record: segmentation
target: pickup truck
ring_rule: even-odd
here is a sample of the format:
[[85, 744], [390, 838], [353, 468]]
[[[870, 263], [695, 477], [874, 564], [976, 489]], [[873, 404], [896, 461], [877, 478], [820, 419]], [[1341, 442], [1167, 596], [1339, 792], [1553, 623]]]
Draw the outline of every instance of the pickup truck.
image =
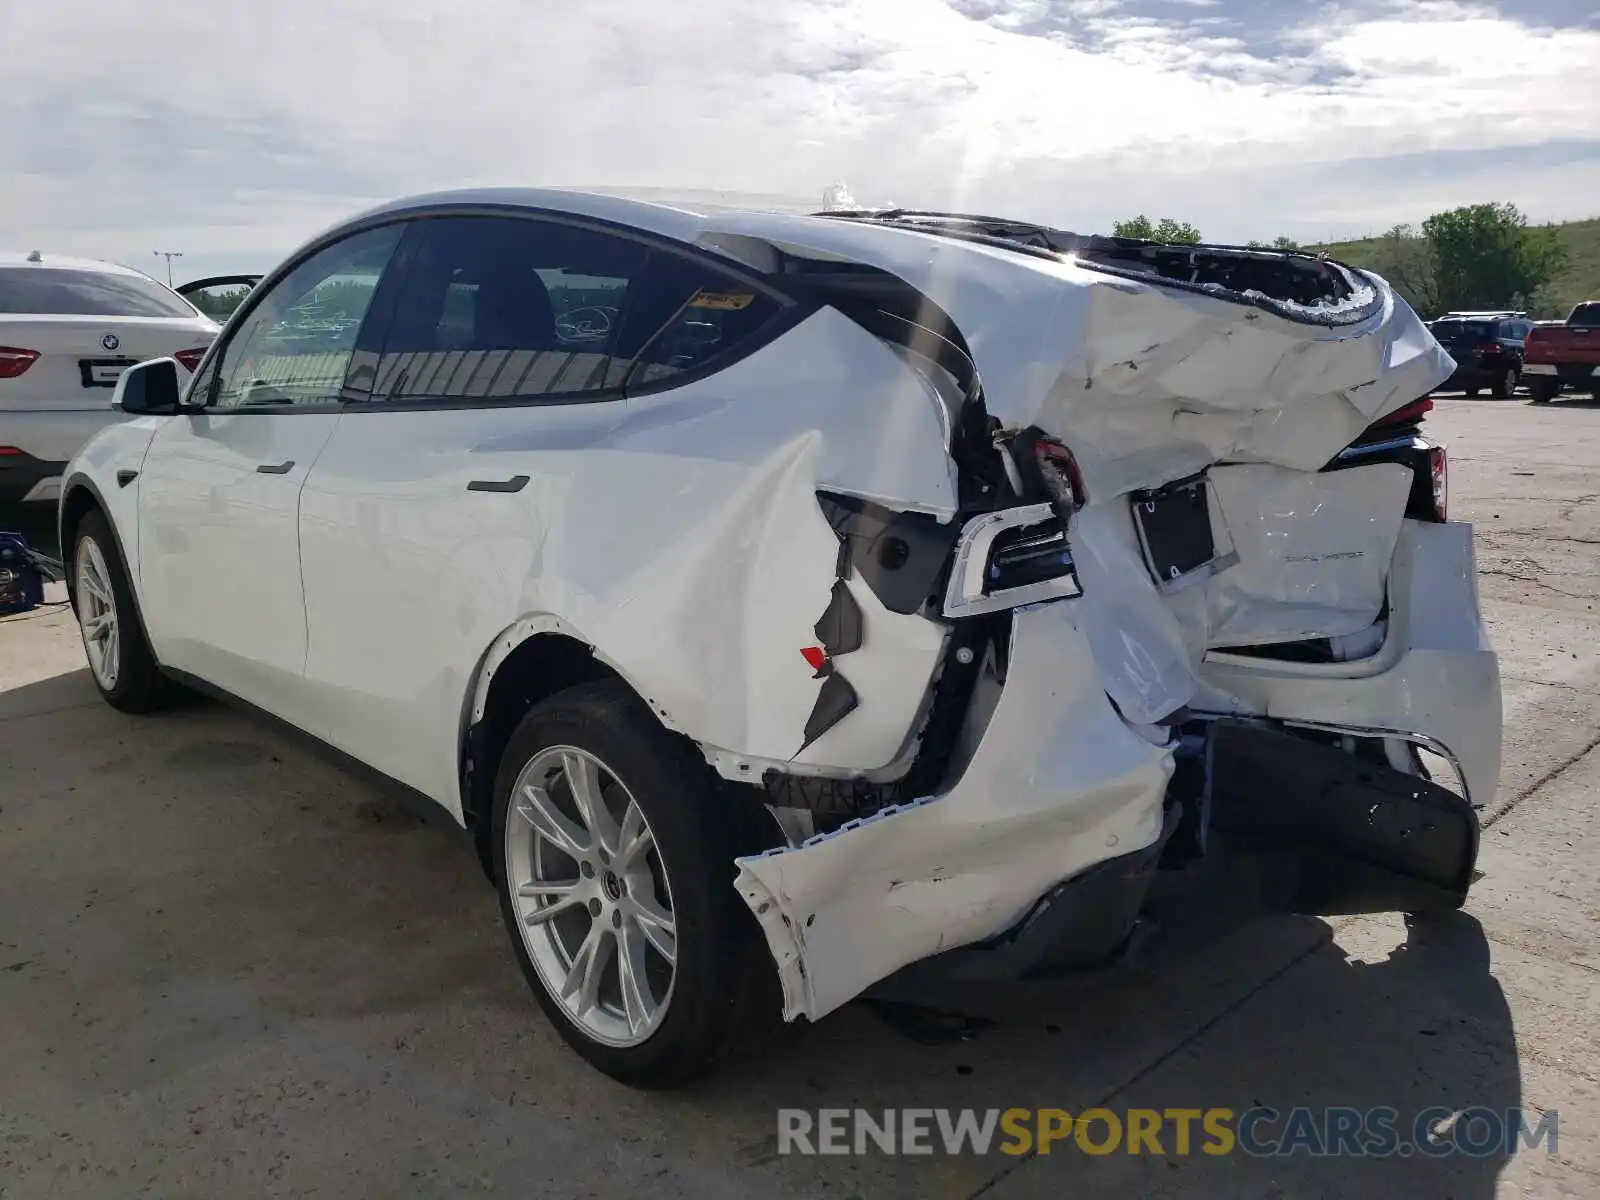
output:
[[1539, 324], [1528, 333], [1524, 346], [1523, 380], [1536, 404], [1556, 398], [1564, 385], [1577, 390], [1587, 390], [1600, 400], [1600, 301], [1585, 301], [1575, 306], [1563, 324]]

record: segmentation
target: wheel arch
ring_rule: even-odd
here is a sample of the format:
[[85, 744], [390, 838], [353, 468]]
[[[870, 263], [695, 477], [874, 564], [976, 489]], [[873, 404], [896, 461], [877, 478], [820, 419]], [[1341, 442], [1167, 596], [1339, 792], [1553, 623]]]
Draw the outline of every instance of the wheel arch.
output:
[[485, 652], [475, 672], [462, 717], [458, 754], [462, 823], [482, 845], [489, 825], [493, 785], [501, 755], [519, 721], [534, 705], [559, 692], [584, 683], [615, 678], [629, 688], [661, 718], [665, 716], [628, 675], [596, 650], [593, 644], [569, 623], [549, 613], [526, 616], [502, 632]]
[[115, 551], [122, 564], [133, 600], [134, 616], [147, 645], [153, 646], [143, 612], [143, 601], [139, 585], [139, 565], [128, 553], [111, 506], [93, 480], [83, 471], [73, 473], [64, 483], [58, 510], [58, 547], [70, 603], [76, 607], [76, 587], [73, 560], [78, 530], [91, 512], [99, 512], [110, 531]]
[[128, 563], [127, 555], [103, 498], [92, 482], [82, 472], [71, 476], [62, 490], [58, 510], [57, 530], [59, 555], [64, 567], [69, 598], [75, 602], [75, 572], [71, 569], [78, 528], [90, 512], [99, 511], [106, 520], [117, 543], [117, 550], [124, 563]]

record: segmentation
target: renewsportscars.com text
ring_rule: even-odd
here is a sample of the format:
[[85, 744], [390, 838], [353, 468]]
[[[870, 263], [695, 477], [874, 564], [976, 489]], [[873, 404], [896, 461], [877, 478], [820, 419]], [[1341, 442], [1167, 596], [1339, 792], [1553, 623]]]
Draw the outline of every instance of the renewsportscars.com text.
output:
[[1096, 1156], [1113, 1154], [1290, 1156], [1300, 1154], [1314, 1157], [1505, 1156], [1542, 1145], [1549, 1155], [1557, 1153], [1559, 1112], [1438, 1106], [1405, 1117], [1394, 1108], [1253, 1108], [1239, 1112], [1228, 1108], [1090, 1109], [1074, 1114], [1062, 1109], [779, 1109], [778, 1150], [780, 1154], [863, 1155], [867, 1154], [1028, 1155], [1067, 1151]]

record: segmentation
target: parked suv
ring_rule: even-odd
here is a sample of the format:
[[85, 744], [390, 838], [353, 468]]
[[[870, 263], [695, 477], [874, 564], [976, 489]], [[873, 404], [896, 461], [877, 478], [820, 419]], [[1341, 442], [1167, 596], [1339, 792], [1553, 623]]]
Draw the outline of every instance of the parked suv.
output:
[[1486, 386], [1494, 397], [1503, 399], [1513, 396], [1521, 378], [1525, 340], [1535, 324], [1523, 312], [1462, 312], [1446, 314], [1428, 326], [1435, 337], [1455, 361], [1455, 369], [1439, 390], [1461, 390], [1469, 397], [1476, 396]]
[[93, 681], [113, 707], [147, 712], [178, 682], [243, 699], [440, 805], [471, 834], [495, 884], [514, 954], [551, 1022], [590, 1063], [634, 1085], [681, 1083], [781, 1018], [817, 1020], [901, 969], [1003, 978], [1114, 962], [1164, 895], [1225, 852], [1269, 907], [1311, 913], [1449, 910], [1463, 903], [1500, 765], [1497, 663], [1478, 615], [1471, 527], [1447, 521], [1444, 452], [1421, 428], [1450, 360], [1382, 280], [1312, 256], [1095, 238], [1002, 219], [900, 211], [789, 215], [662, 206], [566, 191], [500, 190], [426, 196], [377, 208], [320, 235], [252, 289], [188, 387], [171, 359], [130, 369], [115, 393], [132, 420], [100, 432], [70, 465], [59, 530]]

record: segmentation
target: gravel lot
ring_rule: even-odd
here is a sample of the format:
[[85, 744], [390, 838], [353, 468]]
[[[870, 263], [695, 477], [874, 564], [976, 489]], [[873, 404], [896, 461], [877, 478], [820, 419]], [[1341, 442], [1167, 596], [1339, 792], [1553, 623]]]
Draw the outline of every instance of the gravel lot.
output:
[[[1213, 944], [1169, 947], [1136, 968], [1086, 984], [1029, 985], [959, 998], [996, 1023], [970, 1042], [924, 1046], [860, 1003], [694, 1091], [660, 1096], [629, 1092], [584, 1067], [547, 1026], [516, 970], [490, 890], [461, 839], [229, 710], [202, 701], [152, 719], [124, 718], [97, 701], [70, 618], [61, 611], [0, 623], [0, 1196], [640, 1196], [1017, 1197], [1079, 1195], [1546, 1197], [1600, 1194], [1600, 647], [1600, 406], [1441, 399], [1429, 427], [1450, 441], [1453, 513], [1477, 524], [1483, 600], [1502, 659], [1508, 728], [1504, 770], [1468, 912], [1437, 926], [1408, 930], [1401, 919], [1262, 919]], [[1255, 1104], [1559, 1109], [1559, 1150], [1507, 1157], [1384, 1160], [1053, 1154], [1047, 1157], [778, 1157], [775, 1112], [780, 1107], [1249, 1107]]]

